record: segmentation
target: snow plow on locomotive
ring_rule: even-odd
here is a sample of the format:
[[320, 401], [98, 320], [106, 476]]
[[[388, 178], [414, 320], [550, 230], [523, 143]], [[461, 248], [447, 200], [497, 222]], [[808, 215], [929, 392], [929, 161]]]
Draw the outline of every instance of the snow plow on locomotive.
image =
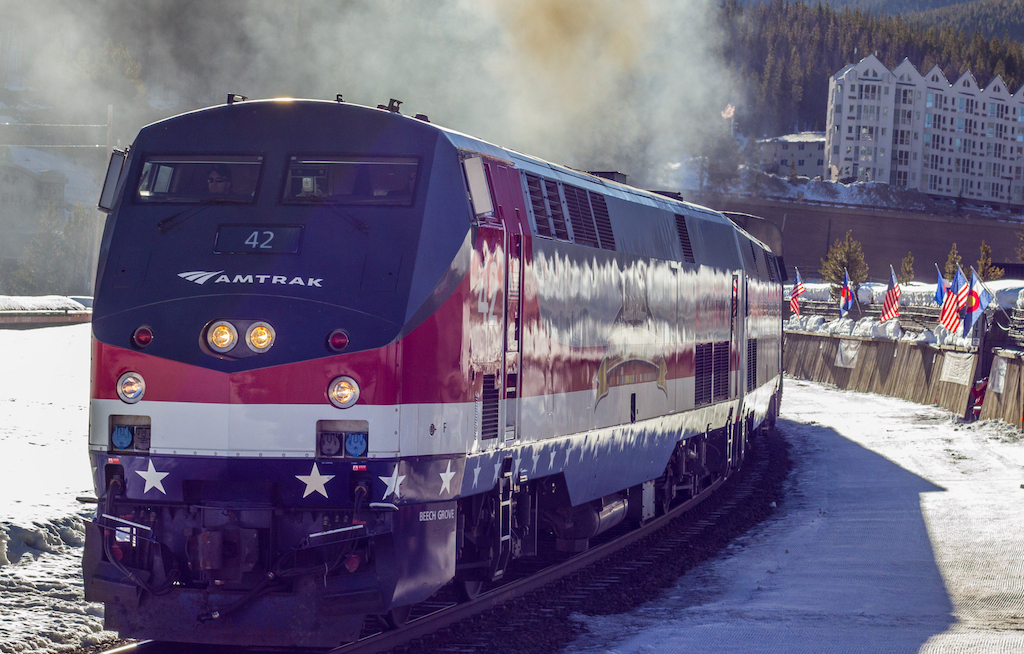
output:
[[525, 156], [381, 107], [334, 101], [236, 101], [164, 120], [143, 129], [129, 151], [113, 155], [100, 204], [109, 214], [103, 236], [94, 307], [90, 454], [100, 509], [88, 528], [83, 566], [87, 600], [104, 602], [106, 627], [129, 637], [186, 642], [328, 647], [357, 638], [365, 616], [375, 614], [400, 624], [411, 606], [451, 583], [467, 598], [503, 575], [511, 561], [549, 547], [569, 552], [586, 549], [591, 538], [626, 519], [641, 521], [725, 479], [743, 460], [749, 434], [773, 424], [781, 395], [781, 287], [778, 260], [768, 248], [716, 212]]

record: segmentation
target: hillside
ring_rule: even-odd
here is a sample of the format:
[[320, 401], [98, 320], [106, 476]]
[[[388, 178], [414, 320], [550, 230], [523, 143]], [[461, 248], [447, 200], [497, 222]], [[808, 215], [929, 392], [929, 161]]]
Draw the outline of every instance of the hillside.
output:
[[[944, 8], [949, 6], [965, 4], [975, 4], [979, 0], [918, 0], [831, 0], [827, 3], [832, 9], [841, 10], [845, 8], [858, 9], [877, 15], [884, 14], [891, 16], [899, 14], [915, 13]], [[748, 4], [755, 4], [761, 0], [749, 0]]]
[[824, 130], [828, 79], [843, 67], [873, 53], [891, 70], [906, 58], [922, 72], [938, 65], [948, 79], [955, 79], [969, 69], [982, 87], [999, 74], [1008, 88], [1016, 90], [1024, 83], [1024, 46], [1012, 39], [983, 38], [980, 34], [968, 35], [949, 26], [924, 28], [921, 23], [902, 16], [875, 15], [860, 9], [833, 9], [829, 5], [781, 2], [744, 5], [734, 0], [728, 0], [722, 5], [720, 19], [727, 36], [722, 55], [737, 80], [746, 80], [746, 102], [737, 103], [736, 125], [743, 133], [757, 135]]
[[929, 26], [949, 26], [958, 31], [970, 34], [976, 31], [986, 38], [1003, 38], [1007, 36], [1013, 40], [1024, 41], [1024, 0], [976, 0], [922, 11], [916, 11], [906, 14], [906, 20]]

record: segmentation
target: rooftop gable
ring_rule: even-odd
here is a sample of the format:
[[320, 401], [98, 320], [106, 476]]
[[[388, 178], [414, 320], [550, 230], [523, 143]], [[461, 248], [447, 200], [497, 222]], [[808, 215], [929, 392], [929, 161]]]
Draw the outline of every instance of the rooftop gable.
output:
[[852, 71], [856, 72], [858, 78], [871, 79], [880, 79], [890, 72], [874, 55], [870, 55], [855, 64], [849, 64], [833, 76], [837, 79], [847, 76]]
[[984, 90], [983, 93], [991, 97], [998, 97], [1004, 99], [1010, 99], [1010, 94], [1000, 76], [997, 75]]
[[918, 83], [923, 82], [923, 77], [914, 65], [910, 62], [909, 58], [905, 58], [902, 62], [893, 69], [892, 73], [898, 82], [911, 83]]
[[948, 88], [951, 86], [938, 65], [935, 65], [928, 73], [924, 75], [925, 82], [929, 84], [936, 84], [940, 85], [944, 88]]
[[979, 90], [977, 82], [973, 75], [970, 71], [965, 71], [957, 80], [954, 85], [954, 90], [964, 92], [973, 92]]

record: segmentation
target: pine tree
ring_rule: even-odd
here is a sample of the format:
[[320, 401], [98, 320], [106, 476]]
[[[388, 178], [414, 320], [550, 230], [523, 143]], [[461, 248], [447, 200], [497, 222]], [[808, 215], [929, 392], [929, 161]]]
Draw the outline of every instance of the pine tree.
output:
[[907, 256], [901, 260], [901, 268], [897, 276], [898, 283], [902, 284], [906, 284], [913, 280], [914, 276], [913, 264], [914, 260], [912, 254], [909, 250]]
[[1005, 275], [1005, 270], [1001, 268], [993, 266], [991, 256], [991, 247], [986, 244], [983, 239], [980, 248], [980, 257], [978, 261], [976, 270], [982, 281], [989, 281], [1001, 279]]
[[860, 242], [852, 239], [852, 230], [847, 232], [843, 241], [837, 239], [829, 250], [826, 258], [821, 260], [822, 265], [819, 272], [823, 280], [832, 284], [830, 291], [830, 297], [835, 300], [839, 297], [844, 278], [844, 269], [849, 275], [853, 292], [855, 298], [860, 284], [867, 280], [868, 270]]
[[956, 243], [953, 243], [944, 268], [944, 275], [947, 281], [951, 281], [955, 275], [961, 261], [961, 257], [958, 253]]
[[92, 241], [95, 234], [97, 216], [96, 211], [78, 203], [68, 213], [51, 203], [40, 219], [41, 229], [30, 241], [21, 260], [14, 266], [5, 285], [5, 292], [14, 295], [70, 295], [85, 294], [89, 286], [90, 265], [93, 256]]

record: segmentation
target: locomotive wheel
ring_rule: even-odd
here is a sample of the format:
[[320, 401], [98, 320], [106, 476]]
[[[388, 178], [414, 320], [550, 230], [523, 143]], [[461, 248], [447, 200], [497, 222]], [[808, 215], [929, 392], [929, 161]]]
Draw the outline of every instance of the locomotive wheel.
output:
[[468, 602], [477, 598], [480, 594], [482, 590], [484, 582], [481, 580], [455, 580], [455, 590], [460, 602]]
[[412, 605], [406, 605], [408, 606], [394, 607], [385, 614], [384, 619], [389, 629], [396, 629], [406, 624], [411, 613]]
[[673, 482], [673, 480], [666, 472], [664, 486], [656, 491], [655, 506], [657, 515], [665, 515], [670, 511], [672, 502], [670, 486]]

